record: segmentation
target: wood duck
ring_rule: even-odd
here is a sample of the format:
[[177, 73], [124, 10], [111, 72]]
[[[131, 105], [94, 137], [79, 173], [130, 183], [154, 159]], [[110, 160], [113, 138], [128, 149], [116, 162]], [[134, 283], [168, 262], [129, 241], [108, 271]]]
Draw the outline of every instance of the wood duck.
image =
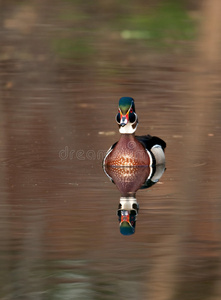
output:
[[135, 109], [134, 99], [130, 97], [122, 97], [119, 101], [118, 112], [116, 116], [116, 121], [119, 127], [119, 131], [121, 134], [120, 140], [113, 145], [107, 152], [106, 156], [104, 157], [103, 164], [105, 166], [149, 166], [156, 165], [165, 164], [165, 157], [164, 150], [166, 147], [166, 143], [161, 139], [155, 136], [148, 135], [142, 136], [135, 136], [135, 132], [137, 128], [138, 124], [138, 118]]

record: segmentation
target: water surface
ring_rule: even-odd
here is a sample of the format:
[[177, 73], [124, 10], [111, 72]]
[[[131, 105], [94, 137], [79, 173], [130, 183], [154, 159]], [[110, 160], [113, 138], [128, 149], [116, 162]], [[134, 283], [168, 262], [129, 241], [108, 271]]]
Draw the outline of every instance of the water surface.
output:
[[[1, 62], [2, 93], [0, 112], [1, 131], [0, 136], [1, 188], [0, 219], [1, 299], [195, 299], [220, 299], [220, 195], [219, 180], [220, 176], [219, 159], [215, 149], [220, 149], [220, 120], [219, 89], [217, 83], [218, 73], [214, 74], [214, 88], [212, 100], [193, 117], [193, 99], [190, 89], [195, 73], [188, 54], [153, 53], [142, 46], [134, 45], [132, 53], [127, 42], [123, 42], [124, 52], [108, 47], [107, 40], [101, 39], [98, 44], [102, 54], [99, 66], [97, 53], [91, 53], [93, 59], [84, 65], [75, 62], [72, 67], [69, 63], [55, 59], [51, 54], [46, 40], [49, 36], [57, 34], [57, 25], [43, 15], [44, 22], [38, 24], [40, 7], [33, 11], [29, 5], [25, 13], [37, 12], [30, 31], [23, 31], [24, 24], [16, 29], [8, 20], [24, 20], [7, 6], [4, 15], [4, 47]], [[155, 134], [167, 141], [166, 158], [166, 170], [159, 182], [149, 189], [139, 190], [136, 195], [140, 206], [135, 235], [130, 236], [120, 235], [118, 218], [116, 214], [120, 197], [119, 191], [103, 172], [102, 159], [106, 150], [120, 138], [115, 120], [118, 100], [121, 96], [134, 96], [139, 122], [137, 134]], [[116, 46], [120, 37], [113, 35], [112, 44]], [[195, 127], [194, 118], [199, 118], [199, 131]], [[212, 103], [212, 116], [205, 113]], [[33, 38], [33, 29], [38, 31], [37, 37]], [[45, 32], [43, 35], [40, 24], [44, 24]], [[39, 47], [39, 39], [43, 48]]]

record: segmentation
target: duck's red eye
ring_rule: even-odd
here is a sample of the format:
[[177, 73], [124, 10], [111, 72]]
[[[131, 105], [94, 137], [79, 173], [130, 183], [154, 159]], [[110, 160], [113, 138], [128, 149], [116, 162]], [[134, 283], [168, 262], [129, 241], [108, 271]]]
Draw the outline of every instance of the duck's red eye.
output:
[[132, 107], [130, 110], [130, 113], [134, 112], [133, 111]]

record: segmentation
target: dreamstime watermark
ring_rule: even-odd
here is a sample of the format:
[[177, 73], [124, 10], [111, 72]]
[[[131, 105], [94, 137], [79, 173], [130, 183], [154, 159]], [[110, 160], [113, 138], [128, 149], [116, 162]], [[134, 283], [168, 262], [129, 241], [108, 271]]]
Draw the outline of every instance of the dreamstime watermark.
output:
[[[86, 150], [81, 149], [77, 150], [71, 149], [70, 150], [68, 146], [65, 146], [64, 149], [60, 150], [59, 153], [59, 158], [62, 160], [68, 160], [66, 159], [72, 160], [76, 159], [81, 161], [88, 160], [104, 160], [105, 157], [107, 153], [107, 150], [98, 150], [96, 151], [92, 149]], [[123, 157], [125, 157], [125, 159], [131, 158], [136, 159], [145, 159], [146, 155], [146, 151], [144, 150], [135, 150], [136, 148], [136, 143], [132, 141], [130, 141], [122, 151], [124, 152]], [[117, 156], [122, 157], [122, 153], [120, 149], [119, 151], [115, 152], [115, 159]]]
[[65, 148], [59, 151], [59, 158], [62, 160], [68, 160], [66, 159], [72, 160], [76, 159], [81, 160], [103, 160], [106, 154], [107, 150], [98, 150], [96, 151], [91, 149], [86, 151], [82, 149], [77, 150], [71, 149], [70, 150], [68, 146], [65, 146]]

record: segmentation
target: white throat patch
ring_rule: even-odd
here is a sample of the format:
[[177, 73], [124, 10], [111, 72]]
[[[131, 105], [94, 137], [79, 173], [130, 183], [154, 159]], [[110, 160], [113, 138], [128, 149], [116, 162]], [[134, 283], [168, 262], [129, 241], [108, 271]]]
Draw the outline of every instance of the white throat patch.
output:
[[124, 127], [120, 126], [119, 131], [121, 134], [131, 134], [135, 132], [137, 128], [138, 124], [138, 122], [134, 128], [133, 128], [132, 124], [128, 122]]

